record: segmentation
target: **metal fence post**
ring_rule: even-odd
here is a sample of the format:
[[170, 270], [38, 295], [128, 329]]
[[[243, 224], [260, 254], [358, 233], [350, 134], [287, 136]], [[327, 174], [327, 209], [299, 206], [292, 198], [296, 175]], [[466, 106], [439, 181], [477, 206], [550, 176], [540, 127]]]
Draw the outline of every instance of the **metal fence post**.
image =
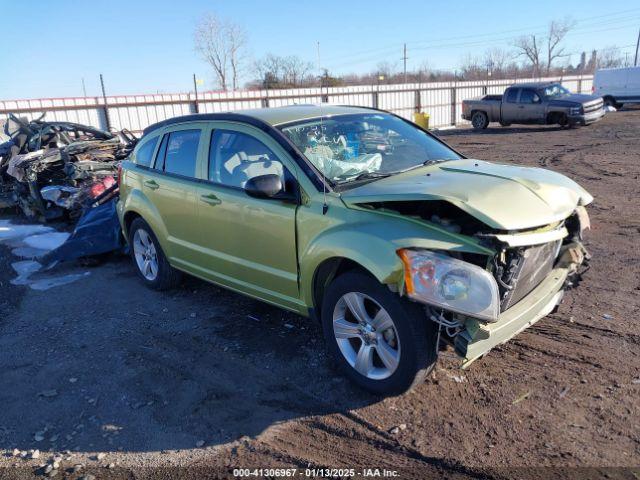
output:
[[578, 79], [578, 87], [577, 89], [578, 93], [582, 93], [582, 75], [580, 75], [580, 77]]
[[418, 90], [415, 90], [414, 95], [414, 107], [415, 113], [420, 113], [421, 111], [421, 96], [419, 88]]
[[451, 89], [451, 125], [454, 126], [456, 125], [457, 95], [457, 87], [454, 83], [454, 85]]
[[372, 106], [377, 109], [379, 104], [379, 92], [377, 91], [373, 91], [372, 94]]

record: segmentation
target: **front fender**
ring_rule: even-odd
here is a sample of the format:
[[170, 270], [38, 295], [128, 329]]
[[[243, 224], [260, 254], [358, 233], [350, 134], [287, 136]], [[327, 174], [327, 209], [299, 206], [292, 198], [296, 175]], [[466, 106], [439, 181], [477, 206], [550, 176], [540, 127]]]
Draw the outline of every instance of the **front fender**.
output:
[[418, 248], [488, 254], [488, 250], [467, 237], [433, 229], [423, 224], [406, 219], [398, 220], [379, 218], [366, 222], [339, 224], [324, 231], [311, 241], [301, 255], [301, 290], [302, 298], [308, 305], [312, 304], [315, 272], [324, 261], [334, 258], [344, 258], [355, 262], [371, 273], [382, 284], [396, 285], [401, 290], [404, 279], [403, 265], [396, 252], [401, 248]]
[[126, 227], [125, 218], [128, 213], [134, 213], [140, 216], [148, 223], [156, 237], [163, 251], [168, 258], [172, 255], [170, 244], [166, 240], [168, 237], [168, 231], [160, 213], [157, 208], [140, 190], [134, 189], [129, 192], [124, 200], [120, 200], [117, 207], [119, 216], [123, 231], [127, 240], [129, 233]]

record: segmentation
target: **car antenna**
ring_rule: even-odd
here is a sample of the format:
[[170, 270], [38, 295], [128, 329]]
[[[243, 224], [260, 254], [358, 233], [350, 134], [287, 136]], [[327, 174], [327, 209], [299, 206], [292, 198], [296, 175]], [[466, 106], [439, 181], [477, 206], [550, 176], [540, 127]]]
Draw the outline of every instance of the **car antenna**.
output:
[[[323, 98], [322, 92], [323, 80], [324, 76], [321, 68], [320, 51], [320, 43], [321, 42], [317, 41], [317, 56], [318, 70], [320, 74], [320, 101], [319, 105], [320, 115], [320, 140], [324, 139], [323, 116], [322, 108]], [[322, 160], [321, 165], [323, 180], [322, 178], [323, 190], [323, 199], [322, 214], [326, 215], [328, 208], [326, 190], [326, 183], [325, 164]]]

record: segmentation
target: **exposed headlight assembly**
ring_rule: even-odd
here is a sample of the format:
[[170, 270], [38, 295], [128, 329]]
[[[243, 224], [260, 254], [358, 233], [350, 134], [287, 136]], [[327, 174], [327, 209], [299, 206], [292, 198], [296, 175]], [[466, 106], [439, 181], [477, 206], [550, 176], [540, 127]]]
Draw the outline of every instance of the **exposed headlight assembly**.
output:
[[499, 314], [499, 292], [497, 283], [489, 272], [479, 267], [445, 255], [426, 250], [401, 249], [397, 252], [404, 264], [405, 278], [405, 289], [408, 296], [417, 301], [487, 321], [496, 321]]

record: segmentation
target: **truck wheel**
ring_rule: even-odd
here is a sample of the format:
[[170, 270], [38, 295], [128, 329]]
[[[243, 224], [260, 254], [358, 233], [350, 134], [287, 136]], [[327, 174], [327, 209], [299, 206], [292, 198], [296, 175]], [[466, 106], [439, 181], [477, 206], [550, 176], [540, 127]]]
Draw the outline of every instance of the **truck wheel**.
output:
[[621, 108], [622, 108], [623, 104], [616, 102], [616, 100], [612, 97], [605, 97], [603, 100], [604, 106], [611, 106], [613, 107], [617, 110]]
[[569, 122], [568, 117], [564, 114], [557, 114], [556, 119], [557, 122], [559, 126], [563, 128], [567, 127], [571, 127], [571, 123]]
[[471, 121], [474, 129], [478, 130], [487, 128], [489, 124], [488, 116], [485, 112], [477, 111], [473, 113]]
[[504, 122], [500, 122], [500, 125], [503, 127], [507, 127], [511, 126], [511, 123]]
[[167, 260], [154, 233], [147, 223], [141, 218], [136, 218], [132, 223], [129, 229], [129, 244], [132, 256], [138, 275], [147, 286], [156, 290], [166, 290], [176, 286], [179, 282], [181, 277], [181, 273], [172, 267]]
[[323, 331], [329, 352], [336, 365], [349, 379], [362, 388], [377, 394], [399, 394], [422, 382], [434, 366], [436, 358], [437, 325], [427, 318], [423, 307], [399, 296], [367, 274], [352, 271], [337, 277], [327, 288], [322, 305], [322, 321]]

